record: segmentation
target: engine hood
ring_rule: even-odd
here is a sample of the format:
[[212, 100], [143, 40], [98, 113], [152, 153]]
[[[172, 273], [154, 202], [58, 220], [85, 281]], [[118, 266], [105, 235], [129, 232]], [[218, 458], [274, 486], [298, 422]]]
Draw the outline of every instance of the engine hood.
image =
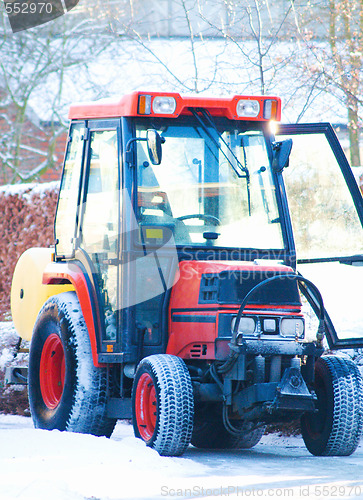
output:
[[[289, 274], [294, 272], [292, 268], [274, 263], [270, 265], [252, 262], [208, 261], [181, 261], [180, 266], [180, 276], [178, 282], [174, 285], [171, 298], [171, 304], [173, 308], [206, 308], [212, 305], [239, 305], [251, 289], [261, 282], [273, 276]], [[301, 306], [300, 297], [296, 281], [287, 279], [274, 281], [263, 287], [251, 298], [251, 305], [262, 307], [271, 306]]]

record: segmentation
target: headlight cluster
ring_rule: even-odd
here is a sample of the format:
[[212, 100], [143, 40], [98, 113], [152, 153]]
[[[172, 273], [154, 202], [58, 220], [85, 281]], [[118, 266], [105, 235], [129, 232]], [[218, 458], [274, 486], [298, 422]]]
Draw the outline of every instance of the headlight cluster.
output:
[[[242, 317], [240, 320], [238, 327], [238, 333], [242, 333], [247, 335], [250, 334], [254, 334], [256, 329], [256, 322], [255, 318], [251, 317]], [[235, 316], [232, 320], [231, 330], [233, 331], [235, 326], [236, 318]]]
[[[304, 336], [304, 319], [301, 317], [277, 317], [247, 316], [243, 316], [240, 320], [237, 333], [244, 335], [251, 335], [258, 336], [262, 334], [273, 335], [281, 335], [282, 337], [303, 338]], [[231, 331], [233, 332], [235, 325], [236, 317], [233, 317], [231, 323]]]
[[301, 318], [282, 318], [280, 324], [280, 334], [283, 336], [291, 337], [292, 336], [302, 337], [304, 333], [304, 320]]
[[142, 115], [177, 116], [192, 106], [196, 109], [201, 108], [205, 109], [213, 113], [215, 110], [218, 115], [222, 112], [223, 116], [251, 120], [279, 120], [281, 113], [281, 103], [279, 99], [265, 96], [251, 97], [253, 96], [236, 96], [232, 99], [195, 97], [183, 98], [178, 94], [174, 93], [171, 94], [163, 93], [160, 96], [155, 93], [141, 93], [137, 95], [137, 114]]
[[176, 107], [176, 101], [175, 97], [171, 96], [163, 95], [159, 96], [145, 95], [139, 95], [138, 106], [138, 113], [142, 115], [158, 114], [161, 115], [171, 115], [175, 113]]
[[237, 103], [236, 112], [239, 117], [248, 118], [257, 118], [260, 113], [261, 109], [261, 104], [263, 105], [263, 118], [267, 120], [275, 120], [278, 115], [278, 101], [275, 99], [265, 99], [260, 105], [260, 100], [250, 99], [240, 99]]

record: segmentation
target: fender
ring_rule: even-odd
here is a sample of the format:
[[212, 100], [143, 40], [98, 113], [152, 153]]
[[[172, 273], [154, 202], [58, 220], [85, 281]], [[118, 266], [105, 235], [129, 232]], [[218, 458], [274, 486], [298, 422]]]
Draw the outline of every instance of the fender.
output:
[[[91, 284], [88, 281], [86, 276], [80, 267], [74, 263], [60, 263], [52, 262], [47, 265], [43, 273], [42, 284], [57, 284], [72, 283], [78, 297], [89, 335], [92, 352], [93, 363], [95, 367], [102, 367], [107, 365], [98, 362], [98, 353], [97, 336], [100, 326], [100, 320], [97, 307], [96, 307], [94, 295]], [[96, 333], [96, 327], [98, 331]]]

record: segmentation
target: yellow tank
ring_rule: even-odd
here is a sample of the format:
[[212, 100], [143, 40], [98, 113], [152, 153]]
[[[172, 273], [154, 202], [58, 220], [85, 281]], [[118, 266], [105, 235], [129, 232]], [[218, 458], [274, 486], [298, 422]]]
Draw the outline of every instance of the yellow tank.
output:
[[54, 250], [50, 248], [30, 248], [22, 254], [17, 263], [12, 280], [11, 295], [11, 312], [15, 328], [19, 336], [26, 340], [31, 340], [33, 329], [38, 314], [42, 306], [47, 299], [52, 296], [67, 291], [74, 290], [73, 286], [68, 284], [54, 285], [46, 285], [42, 284], [42, 280], [43, 272], [48, 263], [52, 262], [54, 254]]

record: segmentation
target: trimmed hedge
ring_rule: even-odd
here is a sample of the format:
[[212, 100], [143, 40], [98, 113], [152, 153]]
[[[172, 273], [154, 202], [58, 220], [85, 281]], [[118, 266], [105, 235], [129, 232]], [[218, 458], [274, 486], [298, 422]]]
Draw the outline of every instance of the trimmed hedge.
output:
[[58, 181], [44, 184], [28, 184], [0, 187], [0, 320], [10, 319], [10, 295], [12, 275], [17, 261], [21, 254], [30, 247], [48, 247], [54, 243], [53, 225], [59, 187]]

